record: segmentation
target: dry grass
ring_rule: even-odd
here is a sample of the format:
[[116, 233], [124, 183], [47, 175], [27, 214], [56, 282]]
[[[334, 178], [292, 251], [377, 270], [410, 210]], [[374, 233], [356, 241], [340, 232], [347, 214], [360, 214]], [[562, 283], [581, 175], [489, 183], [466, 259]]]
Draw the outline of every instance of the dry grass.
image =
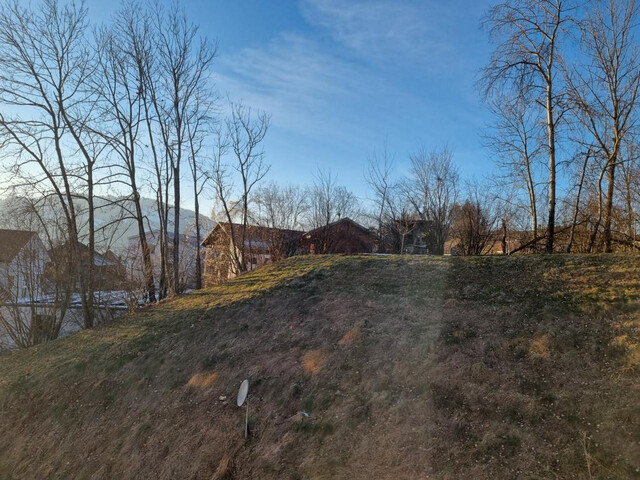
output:
[[[639, 474], [638, 349], [640, 260], [633, 256], [569, 256], [465, 259], [321, 256], [295, 259], [261, 269], [229, 283], [150, 308], [114, 326], [89, 332], [0, 359], [0, 478], [189, 478], [352, 479], [477, 478], [633, 478]], [[244, 411], [235, 407], [235, 394], [242, 378], [250, 380], [250, 439], [243, 440]]]

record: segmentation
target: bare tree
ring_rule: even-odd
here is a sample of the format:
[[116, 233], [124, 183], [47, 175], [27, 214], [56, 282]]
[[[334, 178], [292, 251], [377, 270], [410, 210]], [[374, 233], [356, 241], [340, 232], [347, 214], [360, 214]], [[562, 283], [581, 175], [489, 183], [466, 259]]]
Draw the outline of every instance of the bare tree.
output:
[[260, 188], [257, 192], [255, 201], [256, 207], [254, 216], [258, 224], [269, 228], [291, 230], [302, 230], [304, 227], [304, 218], [308, 211], [309, 206], [308, 195], [304, 189], [295, 185], [281, 186], [275, 182], [272, 182]]
[[[264, 113], [253, 114], [251, 108], [239, 103], [231, 103], [231, 113], [225, 124], [225, 132], [218, 132], [218, 139], [214, 157], [214, 169], [212, 177], [216, 199], [222, 208], [223, 214], [229, 225], [229, 233], [232, 246], [232, 263], [236, 274], [247, 271], [247, 258], [250, 258], [252, 248], [247, 235], [250, 216], [250, 206], [254, 199], [253, 194], [256, 187], [268, 173], [269, 167], [264, 161], [264, 152], [262, 144], [269, 127], [269, 116]], [[236, 216], [240, 218], [240, 231], [239, 236], [233, 221]], [[225, 157], [230, 153], [233, 159], [229, 160]], [[234, 201], [234, 195], [238, 195], [239, 199]]]
[[532, 236], [538, 238], [538, 191], [540, 187], [538, 172], [540, 165], [540, 158], [544, 151], [539, 113], [529, 105], [527, 99], [519, 95], [513, 100], [500, 95], [492, 101], [492, 109], [497, 118], [492, 134], [487, 137], [487, 143], [497, 156], [499, 169], [498, 180], [500, 187], [506, 187], [511, 201], [516, 201], [520, 196], [520, 192], [524, 189], [526, 196], [526, 206], [531, 222]]
[[310, 196], [309, 224], [312, 229], [324, 227], [344, 217], [356, 217], [359, 213], [356, 198], [346, 187], [338, 185], [336, 176], [329, 170], [318, 169], [315, 175], [314, 182], [309, 194]]
[[638, 239], [637, 235], [640, 224], [640, 189], [640, 148], [637, 143], [629, 141], [625, 143], [624, 156], [624, 160], [620, 163], [622, 181], [619, 187], [620, 195], [623, 200], [626, 217], [626, 222], [625, 222], [627, 241], [636, 246]]
[[605, 252], [612, 252], [612, 229], [611, 225], [615, 191], [615, 173], [622, 160], [621, 153], [623, 143], [634, 127], [636, 106], [640, 89], [640, 63], [639, 50], [633, 34], [637, 23], [638, 5], [635, 0], [594, 0], [589, 3], [586, 17], [581, 24], [582, 42], [588, 61], [587, 65], [573, 70], [569, 76], [572, 100], [579, 108], [579, 118], [582, 124], [590, 133], [606, 161], [607, 189], [604, 208], [603, 225], [604, 246]]
[[298, 186], [291, 185], [283, 187], [272, 182], [257, 190], [255, 201], [255, 211], [253, 215], [258, 225], [265, 227], [268, 238], [264, 238], [269, 246], [271, 257], [274, 261], [291, 255], [295, 253], [299, 239], [299, 234], [304, 228], [303, 221], [309, 207], [308, 196], [306, 190]]
[[389, 193], [388, 202], [388, 215], [384, 222], [382, 227], [383, 231], [382, 235], [385, 240], [384, 242], [393, 253], [398, 253], [402, 254], [406, 253], [406, 237], [415, 230], [418, 217], [412, 203], [403, 188], [402, 184], [396, 183], [392, 187]]
[[[136, 24], [143, 15], [139, 7], [127, 5], [115, 17], [112, 28], [99, 31], [97, 39], [97, 63], [98, 67], [93, 79], [93, 87], [98, 98], [98, 110], [103, 123], [99, 133], [109, 145], [123, 171], [122, 181], [131, 193], [123, 198], [122, 207], [126, 215], [135, 219], [143, 266], [147, 301], [152, 302], [156, 300], [156, 292], [153, 269], [139, 187], [139, 170], [141, 162], [142, 150], [140, 143], [141, 130], [144, 126], [144, 111], [142, 103], [145, 77], [141, 74], [137, 57], [138, 28]], [[129, 201], [133, 206], [133, 211], [129, 211]]]
[[184, 158], [189, 153], [189, 124], [192, 117], [195, 104], [203, 100], [201, 95], [208, 80], [207, 74], [216, 53], [216, 48], [205, 38], [198, 38], [198, 27], [189, 22], [185, 14], [175, 4], [167, 13], [160, 8], [155, 18], [156, 38], [158, 42], [158, 64], [154, 74], [159, 75], [162, 93], [166, 96], [161, 103], [157, 97], [157, 91], [153, 103], [156, 115], [164, 120], [160, 122], [165, 154], [170, 166], [173, 182], [173, 218], [174, 228], [172, 258], [172, 291], [176, 294], [179, 282], [180, 244], [181, 168]]
[[384, 228], [390, 219], [389, 216], [393, 194], [394, 185], [391, 176], [393, 165], [393, 160], [389, 157], [386, 142], [379, 156], [375, 151], [371, 154], [367, 171], [365, 173], [365, 179], [373, 195], [374, 214], [373, 216], [377, 226], [378, 244], [379, 251], [384, 251], [385, 247]]
[[588, 166], [592, 153], [591, 149], [588, 149], [586, 153], [583, 154], [584, 160], [582, 163], [582, 167], [579, 173], [579, 178], [576, 187], [576, 193], [571, 224], [570, 234], [566, 249], [567, 253], [570, 253], [572, 249], [575, 237], [577, 224], [578, 224], [578, 217], [580, 210], [581, 198]]
[[556, 159], [557, 143], [556, 134], [559, 123], [564, 113], [563, 95], [557, 84], [558, 73], [561, 60], [559, 49], [567, 24], [570, 22], [568, 0], [509, 0], [491, 8], [486, 18], [485, 23], [489, 30], [491, 37], [497, 40], [498, 44], [492, 55], [489, 66], [483, 70], [483, 83], [487, 97], [496, 92], [502, 93], [505, 88], [521, 92], [527, 99], [536, 103], [543, 109], [546, 119], [549, 173], [548, 190], [548, 212], [546, 252], [553, 253], [556, 210], [556, 176], [557, 164]]
[[[466, 198], [462, 204], [457, 204], [453, 210], [452, 236], [456, 239], [463, 255], [481, 255], [487, 252], [493, 245], [496, 239], [495, 234], [495, 227], [498, 220], [494, 206], [495, 198], [488, 188], [476, 183], [468, 183]], [[506, 221], [503, 225], [503, 230], [506, 230]], [[503, 251], [507, 250], [503, 245]]]
[[207, 160], [203, 154], [203, 146], [213, 120], [211, 114], [213, 96], [206, 88], [194, 98], [186, 123], [189, 149], [188, 156], [194, 199], [196, 246], [195, 271], [196, 280], [195, 289], [202, 289], [203, 281], [201, 244], [202, 238], [200, 212], [200, 197], [209, 179], [210, 171], [210, 165], [205, 161]]
[[459, 174], [453, 160], [453, 153], [446, 148], [429, 152], [421, 147], [417, 152], [410, 156], [411, 164], [410, 176], [406, 181], [403, 188], [407, 197], [422, 220], [430, 222], [435, 242], [435, 254], [444, 254], [444, 245], [449, 236], [452, 223], [452, 211], [457, 199], [458, 191]]
[[93, 100], [88, 94], [87, 81], [91, 78], [93, 65], [86, 36], [86, 10], [73, 4], [60, 5], [56, 0], [46, 0], [36, 9], [26, 8], [16, 1], [3, 5], [0, 14], [0, 103], [6, 110], [0, 117], [0, 130], [5, 154], [15, 159], [10, 168], [16, 179], [22, 179], [13, 186], [26, 186], [56, 196], [67, 226], [72, 257], [79, 279], [85, 327], [92, 327], [94, 323], [92, 280], [92, 265], [83, 269], [78, 260], [78, 250], [81, 234], [78, 218], [78, 201], [83, 198], [87, 202], [89, 250], [93, 253], [95, 238], [94, 205], [94, 188], [98, 181], [94, 175], [101, 148], [95, 143], [90, 126], [93, 115]]

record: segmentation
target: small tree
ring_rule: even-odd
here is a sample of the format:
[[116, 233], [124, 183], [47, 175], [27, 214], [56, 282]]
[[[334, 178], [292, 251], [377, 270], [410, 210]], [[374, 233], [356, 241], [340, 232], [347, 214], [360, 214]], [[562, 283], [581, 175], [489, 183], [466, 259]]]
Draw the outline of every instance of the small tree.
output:
[[[463, 255], [481, 255], [491, 248], [496, 239], [495, 233], [495, 227], [497, 220], [493, 206], [493, 200], [490, 193], [486, 193], [481, 186], [475, 184], [468, 187], [468, 198], [460, 205], [456, 205], [453, 210], [452, 237], [456, 239]], [[506, 229], [506, 221], [503, 227]]]
[[407, 197], [422, 220], [430, 222], [433, 233], [435, 245], [435, 254], [444, 254], [444, 245], [449, 236], [453, 218], [452, 216], [453, 208], [457, 200], [459, 175], [454, 163], [452, 152], [446, 148], [429, 152], [422, 148], [410, 156], [411, 164], [410, 176], [404, 183], [403, 188]]

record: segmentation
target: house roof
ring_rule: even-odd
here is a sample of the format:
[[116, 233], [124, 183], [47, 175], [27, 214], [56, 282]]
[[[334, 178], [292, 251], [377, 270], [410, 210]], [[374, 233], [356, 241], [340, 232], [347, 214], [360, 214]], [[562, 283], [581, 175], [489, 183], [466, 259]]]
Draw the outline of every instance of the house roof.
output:
[[[281, 229], [252, 225], [247, 225], [247, 231], [245, 237], [245, 245], [249, 246], [247, 242], [250, 242], [252, 247], [260, 249], [268, 249], [269, 245], [269, 241], [273, 239], [275, 235], [283, 235], [288, 238], [298, 237], [302, 235], [303, 231]], [[215, 240], [216, 236], [222, 231], [228, 234], [231, 225], [233, 225], [233, 231], [236, 244], [240, 243], [242, 239], [244, 228], [242, 224], [223, 222], [218, 222], [214, 228], [209, 233], [202, 242], [203, 246], [211, 245]]]
[[348, 217], [345, 217], [340, 219], [325, 226], [320, 227], [312, 230], [308, 232], [304, 235], [308, 238], [317, 234], [323, 233], [328, 229], [334, 228], [334, 227], [345, 224], [353, 226], [367, 234], [373, 236], [372, 232], [367, 228], [361, 225]]
[[12, 261], [20, 251], [29, 241], [37, 233], [33, 231], [0, 229], [0, 263], [8, 263]]
[[[103, 254], [94, 251], [94, 265], [98, 267], [103, 267], [112, 266], [120, 264], [120, 259], [110, 250], [108, 250]], [[67, 241], [50, 249], [48, 253], [51, 259], [55, 262], [66, 262], [69, 255], [69, 245]], [[89, 247], [81, 242], [77, 242], [79, 255], [84, 258], [88, 258], [90, 251]]]

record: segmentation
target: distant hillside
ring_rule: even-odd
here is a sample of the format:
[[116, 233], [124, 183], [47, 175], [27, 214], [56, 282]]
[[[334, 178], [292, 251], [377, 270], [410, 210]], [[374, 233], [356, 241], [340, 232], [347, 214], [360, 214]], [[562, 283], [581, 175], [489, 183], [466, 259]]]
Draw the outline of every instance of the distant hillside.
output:
[[[116, 206], [111, 204], [109, 200], [96, 200], [96, 227], [116, 225], [108, 230], [107, 240], [101, 243], [106, 244], [108, 243], [112, 250], [119, 252], [126, 247], [129, 237], [137, 234], [137, 223], [131, 218], [126, 218], [114, 225], [114, 221], [120, 218], [122, 210]], [[157, 231], [160, 227], [160, 222], [156, 207], [155, 200], [144, 198], [142, 200], [143, 212], [147, 219], [144, 226]], [[12, 207], [20, 200], [0, 198], [0, 228], [14, 228]], [[180, 233], [191, 233], [195, 224], [195, 213], [191, 210], [181, 207], [180, 228]], [[204, 235], [213, 227], [214, 223], [209, 217], [201, 214], [200, 219]], [[173, 215], [170, 215], [170, 231], [173, 223]], [[86, 216], [81, 216], [81, 223], [87, 221]], [[133, 210], [133, 205], [129, 203], [127, 207]]]
[[[439, 257], [335, 256], [298, 257], [260, 269], [222, 285], [190, 294], [146, 309], [114, 325], [85, 332], [26, 351], [0, 357], [0, 478], [209, 479], [623, 479], [638, 478], [640, 463], [640, 330], [640, 256], [533, 256], [516, 257], [446, 258]], [[245, 410], [235, 406], [237, 388], [245, 377], [250, 380], [248, 440], [243, 435]]]

